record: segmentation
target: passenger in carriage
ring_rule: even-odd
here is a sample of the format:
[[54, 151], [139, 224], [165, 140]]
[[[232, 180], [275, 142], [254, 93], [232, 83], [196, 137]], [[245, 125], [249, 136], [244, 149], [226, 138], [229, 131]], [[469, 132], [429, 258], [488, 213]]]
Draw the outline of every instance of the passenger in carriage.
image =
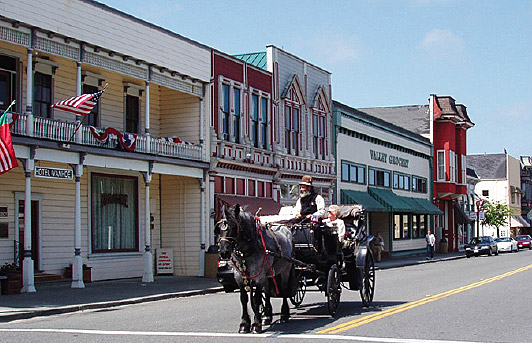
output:
[[323, 221], [324, 224], [328, 227], [336, 227], [336, 230], [338, 237], [339, 242], [341, 243], [344, 241], [345, 235], [345, 230], [346, 232], [344, 221], [338, 217], [340, 214], [340, 208], [336, 205], [330, 205], [328, 209], [328, 218]]
[[322, 218], [325, 214], [325, 202], [322, 196], [316, 193], [312, 184], [312, 177], [308, 175], [304, 175], [299, 185], [300, 185], [300, 198], [298, 199], [294, 208], [295, 220], [301, 221], [310, 220], [313, 216], [317, 216], [317, 218]]

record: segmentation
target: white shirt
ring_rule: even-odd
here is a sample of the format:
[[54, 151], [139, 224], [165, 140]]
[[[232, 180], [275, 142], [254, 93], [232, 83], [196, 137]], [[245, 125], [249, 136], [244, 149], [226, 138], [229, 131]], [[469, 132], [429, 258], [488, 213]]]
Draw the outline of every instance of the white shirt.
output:
[[338, 218], [336, 220], [332, 221], [328, 218], [324, 220], [323, 219], [323, 223], [329, 227], [337, 227], [337, 231], [339, 242], [343, 242], [345, 235], [345, 225], [343, 220]]
[[[322, 196], [318, 194], [315, 199], [317, 210], [316, 212], [312, 214], [317, 216], [320, 218], [324, 217], [326, 212], [325, 209], [325, 202]], [[301, 213], [301, 199], [300, 197], [297, 201], [295, 206], [293, 210], [293, 215], [295, 216]]]

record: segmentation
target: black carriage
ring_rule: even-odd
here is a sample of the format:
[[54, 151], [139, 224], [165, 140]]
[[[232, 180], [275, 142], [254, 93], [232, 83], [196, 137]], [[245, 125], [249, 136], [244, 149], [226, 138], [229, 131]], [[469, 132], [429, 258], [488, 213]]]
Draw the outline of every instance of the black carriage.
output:
[[339, 218], [344, 221], [346, 228], [345, 240], [340, 244], [335, 227], [329, 227], [319, 222], [306, 222], [295, 224], [282, 223], [291, 228], [293, 236], [293, 256], [292, 261], [295, 267], [297, 289], [294, 296], [289, 299], [297, 308], [302, 302], [308, 286], [316, 286], [326, 295], [329, 313], [334, 316], [339, 304], [342, 288], [359, 291], [364, 306], [370, 306], [373, 300], [375, 285], [375, 270], [373, 254], [371, 250], [372, 238], [367, 235], [366, 224], [366, 211], [359, 205], [341, 205]]

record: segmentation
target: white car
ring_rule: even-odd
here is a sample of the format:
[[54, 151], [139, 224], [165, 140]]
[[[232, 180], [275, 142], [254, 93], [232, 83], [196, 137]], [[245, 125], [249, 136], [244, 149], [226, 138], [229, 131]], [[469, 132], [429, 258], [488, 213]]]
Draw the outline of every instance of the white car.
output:
[[515, 252], [519, 251], [519, 248], [517, 242], [514, 238], [508, 237], [504, 237], [496, 239], [497, 244], [497, 248], [499, 252]]

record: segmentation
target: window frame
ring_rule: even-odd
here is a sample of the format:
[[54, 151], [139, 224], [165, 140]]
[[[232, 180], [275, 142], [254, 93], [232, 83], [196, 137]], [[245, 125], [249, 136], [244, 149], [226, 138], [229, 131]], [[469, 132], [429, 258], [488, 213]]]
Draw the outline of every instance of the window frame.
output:
[[[393, 186], [392, 183], [392, 173], [390, 170], [379, 168], [372, 167], [368, 167], [368, 185], [375, 186], [383, 187], [386, 188], [390, 188]], [[381, 184], [378, 183], [378, 177], [379, 179], [378, 173], [383, 173], [383, 183]], [[372, 180], [372, 173], [374, 174], [373, 177], [373, 183]], [[386, 185], [386, 178], [388, 182], [388, 185]], [[388, 175], [387, 179], [386, 175]]]
[[446, 167], [445, 150], [437, 150], [437, 181], [446, 181]]
[[399, 172], [394, 171], [393, 174], [393, 189], [408, 191], [411, 191], [412, 187], [412, 182], [411, 184], [412, 179], [411, 175]]
[[[124, 131], [128, 133], [140, 134], [141, 120], [141, 112], [140, 107], [141, 105], [140, 100], [140, 96], [131, 95], [126, 93], [124, 98], [125, 104], [124, 108], [125, 116], [125, 120]], [[129, 99], [136, 99], [136, 104], [131, 105], [131, 110], [135, 110], [133, 111], [136, 112], [136, 118], [132, 118], [135, 113], [130, 113], [130, 104]], [[130, 131], [129, 127], [131, 122], [136, 123], [136, 127], [135, 131]]]
[[[53, 75], [36, 71], [34, 73], [33, 86], [32, 97], [33, 95], [32, 109], [32, 113], [34, 116], [51, 119], [53, 118], [53, 115], [51, 107], [53, 99]], [[44, 89], [46, 89], [45, 85], [39, 84], [46, 78], [49, 83], [49, 93], [47, 99], [42, 99], [37, 100], [36, 97], [39, 93], [40, 98], [44, 97]], [[41, 111], [42, 107], [46, 109], [46, 115], [42, 115]], [[38, 102], [39, 113], [36, 113], [37, 106], [36, 105]], [[37, 88], [40, 88], [41, 92], [38, 92]]]
[[[341, 168], [340, 173], [342, 182], [346, 182], [364, 185], [366, 184], [367, 176], [366, 178], [367, 170], [366, 165], [351, 162], [343, 160], [341, 162]], [[354, 167], [356, 171], [356, 176], [353, 180], [351, 173]], [[344, 166], [348, 167], [347, 172], [347, 176], [345, 179]], [[360, 177], [361, 172], [362, 170], [362, 177]]]

